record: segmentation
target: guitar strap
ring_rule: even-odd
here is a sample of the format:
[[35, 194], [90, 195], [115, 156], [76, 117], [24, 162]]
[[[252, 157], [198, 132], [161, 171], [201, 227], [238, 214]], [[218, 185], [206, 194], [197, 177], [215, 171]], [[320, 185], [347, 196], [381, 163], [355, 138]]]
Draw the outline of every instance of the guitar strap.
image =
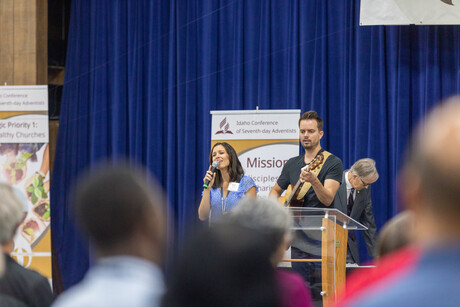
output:
[[[300, 191], [297, 196], [297, 200], [300, 200], [304, 198], [306, 194], [310, 189], [311, 187], [311, 183], [307, 182], [305, 182], [302, 186]], [[311, 172], [318, 176], [327, 159], [331, 156], [331, 153], [324, 150], [322, 153], [324, 157], [323, 163], [313, 170]]]

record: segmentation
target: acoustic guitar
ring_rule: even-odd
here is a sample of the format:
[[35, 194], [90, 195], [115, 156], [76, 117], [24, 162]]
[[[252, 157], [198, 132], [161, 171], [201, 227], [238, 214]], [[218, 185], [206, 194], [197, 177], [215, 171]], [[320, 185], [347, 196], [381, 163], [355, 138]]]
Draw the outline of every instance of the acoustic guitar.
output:
[[[285, 207], [304, 207], [304, 194], [299, 200], [299, 193], [301, 190], [304, 183], [300, 181], [300, 177], [295, 185], [289, 185], [284, 196], [277, 198]], [[324, 161], [324, 157], [323, 153], [319, 153], [310, 163], [307, 167], [307, 172], [312, 171], [319, 167]]]

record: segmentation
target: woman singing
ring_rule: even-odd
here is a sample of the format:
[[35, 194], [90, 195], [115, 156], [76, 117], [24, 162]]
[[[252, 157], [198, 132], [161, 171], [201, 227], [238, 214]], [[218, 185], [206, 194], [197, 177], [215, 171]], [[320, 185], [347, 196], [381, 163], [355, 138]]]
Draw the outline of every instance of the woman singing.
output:
[[246, 195], [256, 197], [258, 191], [255, 183], [251, 177], [244, 175], [244, 171], [235, 151], [233, 147], [227, 143], [224, 142], [220, 143], [216, 143], [212, 148], [209, 159], [211, 164], [215, 161], [220, 161], [219, 165], [215, 173], [213, 174], [210, 166], [203, 180], [203, 181], [210, 180], [209, 188], [204, 190], [198, 211], [200, 220], [205, 220], [209, 219], [213, 223], [219, 219], [223, 214], [229, 211], [237, 205], [238, 201]]

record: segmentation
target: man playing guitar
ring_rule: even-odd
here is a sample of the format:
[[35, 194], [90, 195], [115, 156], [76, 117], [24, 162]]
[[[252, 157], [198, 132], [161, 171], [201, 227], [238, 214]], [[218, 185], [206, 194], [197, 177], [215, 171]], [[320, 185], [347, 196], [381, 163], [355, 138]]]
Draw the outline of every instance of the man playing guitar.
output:
[[[327, 208], [332, 204], [336, 193], [341, 183], [342, 179], [343, 166], [341, 160], [335, 156], [321, 148], [320, 141], [324, 134], [322, 120], [315, 111], [307, 111], [300, 117], [299, 122], [300, 141], [306, 153], [292, 158], [287, 161], [276, 184], [271, 190], [269, 196], [278, 198], [290, 185], [294, 185], [299, 181], [302, 183], [298, 197], [305, 207], [310, 207]], [[315, 258], [321, 258], [321, 255], [314, 246], [315, 244], [315, 238], [310, 237], [306, 232], [296, 232], [291, 245], [292, 259]], [[321, 278], [319, 277], [319, 286], [317, 285], [319, 272], [313, 263], [306, 263], [292, 262], [292, 268], [299, 273], [310, 283], [310, 288], [317, 287], [321, 288]], [[310, 163], [315, 165], [314, 169], [307, 167]], [[319, 291], [313, 291], [314, 298], [320, 292]], [[294, 206], [300, 206], [291, 202], [289, 205]], [[312, 280], [312, 276], [316, 276], [315, 280]]]
[[330, 153], [321, 166], [318, 175], [305, 169], [302, 171], [300, 170], [316, 158], [319, 153], [326, 152], [321, 148], [320, 141], [324, 134], [322, 120], [314, 110], [303, 113], [299, 120], [300, 141], [305, 150], [305, 154], [289, 159], [285, 165], [277, 182], [270, 192], [270, 196], [278, 198], [289, 185], [295, 185], [298, 180], [310, 183], [312, 188], [305, 194], [304, 201], [304, 206], [309, 207], [319, 207], [324, 208], [330, 206], [341, 183], [343, 167], [340, 159]]

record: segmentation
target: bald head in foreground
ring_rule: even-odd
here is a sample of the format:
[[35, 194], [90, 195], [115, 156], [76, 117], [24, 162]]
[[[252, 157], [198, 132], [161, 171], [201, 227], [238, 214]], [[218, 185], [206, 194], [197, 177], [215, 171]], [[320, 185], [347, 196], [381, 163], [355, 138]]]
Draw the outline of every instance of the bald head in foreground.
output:
[[77, 187], [75, 207], [76, 216], [81, 229], [86, 234], [97, 259], [96, 265], [90, 268], [83, 281], [63, 294], [56, 303], [57, 306], [158, 306], [164, 290], [164, 285], [160, 265], [162, 261], [165, 229], [163, 209], [165, 202], [162, 191], [144, 171], [127, 166], [114, 168], [106, 166], [81, 178]]
[[456, 97], [445, 102], [431, 112], [413, 136], [400, 178], [400, 194], [405, 206], [412, 212], [415, 223], [414, 225], [413, 246], [389, 255], [381, 259], [376, 270], [367, 276], [357, 276], [347, 284], [347, 294], [341, 305], [352, 306], [458, 306], [460, 299], [460, 264], [460, 98]]

